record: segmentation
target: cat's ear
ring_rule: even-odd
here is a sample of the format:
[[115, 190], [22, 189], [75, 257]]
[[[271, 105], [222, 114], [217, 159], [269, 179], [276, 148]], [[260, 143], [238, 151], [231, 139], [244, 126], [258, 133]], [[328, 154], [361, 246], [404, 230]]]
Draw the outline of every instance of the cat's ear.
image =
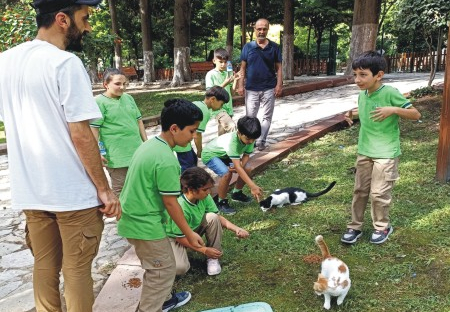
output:
[[318, 279], [326, 279], [326, 277], [321, 273], [318, 274]]

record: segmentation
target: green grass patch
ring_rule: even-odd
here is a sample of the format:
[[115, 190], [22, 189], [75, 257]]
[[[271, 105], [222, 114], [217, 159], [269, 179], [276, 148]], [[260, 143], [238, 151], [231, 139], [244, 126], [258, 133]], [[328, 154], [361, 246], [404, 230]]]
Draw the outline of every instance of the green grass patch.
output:
[[206, 260], [201, 255], [190, 253], [191, 270], [175, 282], [175, 289], [192, 291], [192, 300], [185, 306], [179, 308], [179, 312], [191, 312], [257, 301], [266, 301], [277, 312], [308, 311], [323, 311], [323, 297], [318, 297], [313, 291], [312, 286], [320, 270], [320, 264], [304, 261], [304, 256], [319, 255], [320, 251], [314, 242], [314, 237], [319, 234], [323, 235], [333, 255], [337, 256], [349, 264], [352, 287], [342, 306], [337, 308], [335, 298], [332, 302], [332, 311], [399, 311], [450, 311], [450, 241], [448, 237], [450, 222], [449, 185], [436, 183], [435, 174], [439, 116], [442, 98], [438, 97], [414, 104], [422, 113], [422, 122], [401, 121], [403, 154], [401, 158], [400, 169], [401, 178], [395, 186], [391, 216], [394, 232], [386, 243], [379, 246], [368, 243], [372, 229], [369, 208], [366, 213], [364, 237], [354, 246], [345, 246], [339, 242], [349, 220], [354, 180], [353, 168], [356, 157], [358, 129], [359, 125], [328, 135], [289, 155], [285, 160], [272, 165], [254, 179], [268, 194], [276, 188], [295, 186], [311, 191], [318, 191], [336, 179], [337, 185], [327, 194], [299, 206], [288, 206], [263, 213], [255, 201], [248, 205], [235, 205], [238, 210], [236, 215], [228, 217], [232, 222], [249, 230], [252, 236], [246, 240], [237, 240], [229, 231], [225, 232], [223, 243], [224, 255], [221, 260], [222, 273], [214, 278], [206, 275]]
[[186, 99], [190, 101], [199, 101], [204, 99], [205, 90], [187, 90], [185, 91], [169, 91], [147, 92], [131, 93], [142, 115], [146, 117], [155, 115], [159, 115], [163, 107], [164, 102], [169, 99], [178, 98], [182, 98]]

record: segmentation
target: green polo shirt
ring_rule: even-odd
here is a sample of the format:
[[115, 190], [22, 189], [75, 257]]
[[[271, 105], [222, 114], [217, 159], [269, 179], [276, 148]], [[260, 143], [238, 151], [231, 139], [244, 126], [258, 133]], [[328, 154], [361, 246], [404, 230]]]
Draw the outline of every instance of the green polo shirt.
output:
[[[195, 204], [189, 201], [183, 194], [178, 199], [179, 204], [182, 208], [184, 215], [189, 226], [192, 230], [196, 230], [200, 226], [202, 221], [205, 214], [210, 212], [213, 213], [218, 213], [218, 210], [211, 195], [209, 195], [204, 199], [199, 201]], [[166, 227], [166, 232], [169, 237], [183, 237], [185, 236], [173, 220], [170, 217]]]
[[137, 148], [143, 143], [139, 129], [138, 122], [142, 117], [140, 112], [132, 96], [124, 93], [120, 98], [110, 98], [104, 95], [98, 95], [95, 99], [102, 114], [102, 118], [91, 122], [90, 126], [99, 129], [99, 140], [104, 143], [106, 150], [107, 167], [111, 168], [119, 168], [128, 167], [132, 157]]
[[367, 90], [360, 92], [358, 99], [358, 112], [361, 125], [359, 134], [358, 147], [358, 153], [373, 158], [396, 158], [401, 154], [400, 143], [400, 136], [399, 121], [400, 117], [396, 114], [392, 115], [380, 122], [370, 119], [372, 111], [377, 107], [385, 107], [392, 106], [406, 109], [413, 106], [398, 90], [390, 86], [382, 85], [379, 89], [369, 95]]
[[[206, 129], [206, 126], [210, 119], [211, 115], [211, 111], [203, 101], [196, 101], [192, 103], [195, 104], [201, 110], [203, 114], [203, 118], [198, 127], [197, 132], [202, 133], [204, 133]], [[189, 143], [186, 147], [176, 146], [173, 150], [176, 152], [187, 152], [191, 150], [192, 150], [192, 146], [190, 142]]]
[[166, 237], [165, 224], [168, 218], [168, 214], [162, 200], [162, 196], [169, 195], [179, 196], [181, 190], [180, 183], [180, 166], [177, 159], [169, 145], [164, 140], [159, 137], [154, 137], [141, 145], [136, 151], [132, 159], [120, 197], [120, 201], [122, 206], [122, 216], [118, 223], [118, 232], [122, 237], [146, 240], [154, 240], [161, 239]]
[[240, 159], [243, 154], [251, 154], [254, 149], [254, 143], [246, 145], [240, 140], [238, 136], [237, 131], [234, 132], [226, 133], [214, 139], [207, 144], [203, 149], [201, 158], [203, 163], [206, 164], [213, 158], [216, 157], [223, 159], [229, 158], [232, 159]]
[[[214, 68], [207, 73], [205, 79], [206, 90], [207, 90], [214, 86], [221, 86], [226, 78], [227, 78], [227, 72], [225, 71], [220, 71], [215, 68]], [[224, 88], [227, 92], [229, 95], [229, 101], [223, 105], [221, 109], [217, 111], [212, 112], [212, 116], [214, 117], [221, 111], [225, 111], [229, 116], [233, 116], [232, 96], [231, 91], [232, 83], [228, 84]]]

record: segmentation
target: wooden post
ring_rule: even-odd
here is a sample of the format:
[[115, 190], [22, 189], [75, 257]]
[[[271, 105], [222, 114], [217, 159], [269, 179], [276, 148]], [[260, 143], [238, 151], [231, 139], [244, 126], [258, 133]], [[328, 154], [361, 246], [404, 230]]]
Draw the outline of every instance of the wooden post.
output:
[[[444, 183], [448, 182], [450, 179], [450, 63], [450, 49], [447, 49], [444, 81], [443, 100], [441, 112], [439, 141], [437, 158], [436, 175], [439, 182]], [[450, 38], [450, 27], [449, 29], [448, 38]], [[450, 22], [448, 22], [449, 27], [450, 26]]]

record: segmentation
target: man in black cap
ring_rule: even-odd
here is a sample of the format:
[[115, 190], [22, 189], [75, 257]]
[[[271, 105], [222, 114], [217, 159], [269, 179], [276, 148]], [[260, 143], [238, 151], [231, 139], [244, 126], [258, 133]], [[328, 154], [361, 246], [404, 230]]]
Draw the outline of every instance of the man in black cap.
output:
[[103, 216], [120, 218], [121, 210], [120, 203], [109, 186], [103, 170], [96, 142], [89, 127], [89, 120], [102, 117], [92, 94], [91, 83], [80, 59], [65, 49], [81, 50], [83, 36], [92, 30], [88, 20], [90, 6], [96, 6], [102, 0], [34, 0], [38, 30], [35, 40], [24, 43], [0, 54], [0, 93], [0, 117], [4, 122], [7, 136], [12, 202], [13, 209], [22, 209], [26, 217], [26, 241], [34, 256], [33, 282], [36, 311], [62, 311], [59, 288], [59, 274], [63, 272], [66, 305], [69, 312], [90, 312], [94, 301], [91, 271], [92, 262], [97, 253], [103, 228]]

